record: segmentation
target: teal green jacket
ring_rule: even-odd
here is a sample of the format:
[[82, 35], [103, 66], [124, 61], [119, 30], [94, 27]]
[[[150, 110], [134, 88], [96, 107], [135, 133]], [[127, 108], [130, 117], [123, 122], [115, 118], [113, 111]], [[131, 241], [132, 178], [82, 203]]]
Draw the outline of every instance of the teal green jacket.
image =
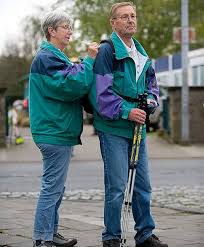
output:
[[41, 143], [61, 145], [75, 145], [81, 143], [80, 139], [81, 131], [82, 133], [83, 120], [82, 108], [79, 99], [87, 93], [93, 80], [93, 69], [94, 59], [87, 57], [79, 64], [72, 63], [67, 56], [53, 45], [44, 41], [41, 45], [40, 49], [37, 53], [31, 65], [29, 81], [29, 105], [30, 125], [33, 138], [36, 143]]
[[[142, 71], [137, 81], [136, 80], [136, 73], [135, 62], [129, 55], [126, 48], [121, 40], [114, 31], [111, 36], [115, 51], [113, 55], [113, 50], [108, 42], [102, 43], [94, 65], [94, 81], [89, 94], [89, 98], [94, 108], [94, 125], [97, 130], [108, 133], [132, 139], [134, 130], [135, 123], [128, 120], [128, 116], [131, 110], [137, 107], [137, 103], [131, 101], [132, 99], [136, 99], [139, 94], [147, 93], [149, 98], [157, 102], [158, 102], [159, 92], [154, 70], [151, 64], [151, 62], [146, 52], [139, 42], [135, 39], [133, 39], [135, 45], [140, 54], [142, 54], [143, 62], [142, 67]], [[142, 133], [142, 137], [145, 137], [146, 127], [144, 124]], [[155, 107], [159, 104], [157, 103]]]

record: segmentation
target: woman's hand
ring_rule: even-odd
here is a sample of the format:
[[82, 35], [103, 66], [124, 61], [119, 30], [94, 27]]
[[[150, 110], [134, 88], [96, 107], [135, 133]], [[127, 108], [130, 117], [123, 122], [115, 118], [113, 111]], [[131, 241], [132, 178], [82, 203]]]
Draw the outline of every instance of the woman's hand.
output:
[[87, 49], [88, 51], [88, 55], [93, 58], [95, 58], [97, 55], [99, 46], [98, 43], [94, 42], [93, 42], [89, 44]]

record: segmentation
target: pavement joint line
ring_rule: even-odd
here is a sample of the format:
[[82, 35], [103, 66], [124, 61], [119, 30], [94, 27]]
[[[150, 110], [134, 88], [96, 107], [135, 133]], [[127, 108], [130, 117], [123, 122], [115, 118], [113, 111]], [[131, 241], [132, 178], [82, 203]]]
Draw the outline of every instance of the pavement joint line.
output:
[[[180, 211], [188, 213], [199, 214], [204, 214], [204, 186], [196, 186], [192, 187], [184, 186], [163, 186], [159, 187], [153, 187], [152, 200], [152, 206], [155, 207], [174, 209]], [[78, 200], [96, 201], [100, 201], [104, 200], [104, 190], [97, 190], [91, 189], [89, 190], [81, 190], [65, 191], [64, 195], [63, 200], [77, 201]], [[0, 192], [0, 198], [9, 198], [13, 199], [18, 198], [38, 198], [40, 192]]]

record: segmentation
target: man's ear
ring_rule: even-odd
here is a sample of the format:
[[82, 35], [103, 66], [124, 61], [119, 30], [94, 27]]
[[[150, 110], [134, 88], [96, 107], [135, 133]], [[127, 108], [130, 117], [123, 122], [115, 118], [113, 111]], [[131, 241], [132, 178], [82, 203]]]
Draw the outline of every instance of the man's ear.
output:
[[114, 19], [111, 18], [110, 21], [110, 25], [113, 26], [114, 24]]
[[112, 30], [115, 30], [114, 25], [114, 19], [110, 19], [110, 25], [112, 26]]

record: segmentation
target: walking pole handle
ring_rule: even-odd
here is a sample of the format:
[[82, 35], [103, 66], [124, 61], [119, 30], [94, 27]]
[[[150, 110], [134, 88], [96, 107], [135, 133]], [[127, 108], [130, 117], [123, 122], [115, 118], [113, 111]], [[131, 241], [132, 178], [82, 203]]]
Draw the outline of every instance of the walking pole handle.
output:
[[138, 102], [138, 108], [143, 110], [146, 111], [147, 107], [147, 98], [148, 94], [146, 93], [142, 94], [139, 94], [138, 96], [138, 100], [139, 104]]
[[[140, 145], [141, 135], [142, 129], [142, 125], [138, 123], [135, 123], [134, 133], [133, 140], [133, 148], [132, 150], [130, 162], [129, 169], [134, 169], [136, 165], [136, 160], [138, 159], [139, 149], [136, 149], [135, 147]], [[146, 93], [142, 94], [139, 94], [137, 99], [138, 101], [138, 108], [143, 110], [146, 111], [147, 109], [147, 98], [148, 94]], [[136, 150], [137, 150], [137, 152], [133, 151]]]

